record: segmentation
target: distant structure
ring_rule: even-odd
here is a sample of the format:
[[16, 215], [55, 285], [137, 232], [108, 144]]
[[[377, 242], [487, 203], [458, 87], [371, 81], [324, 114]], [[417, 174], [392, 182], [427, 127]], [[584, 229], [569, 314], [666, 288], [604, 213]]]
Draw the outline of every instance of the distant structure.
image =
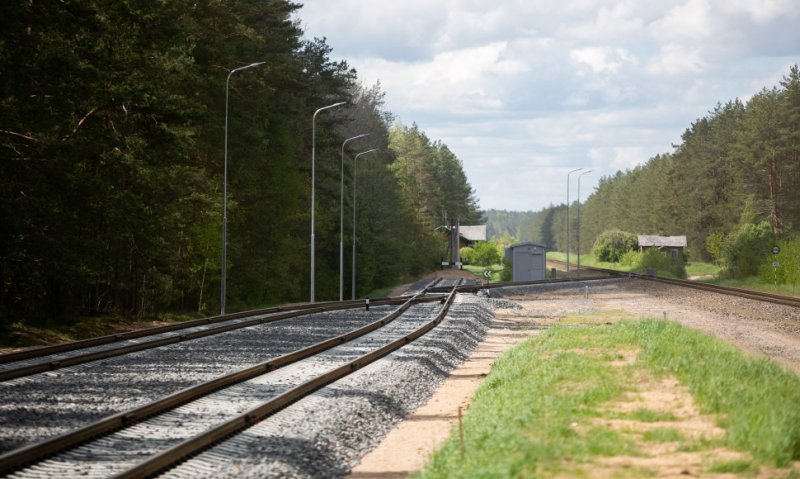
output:
[[441, 266], [461, 267], [460, 253], [460, 248], [468, 246], [472, 246], [478, 241], [486, 241], [487, 237], [486, 231], [487, 229], [486, 225], [461, 226], [458, 219], [457, 218], [450, 221], [450, 226], [438, 226], [435, 230], [444, 231], [448, 241], [448, 255], [449, 261], [443, 261]]
[[460, 247], [473, 246], [476, 241], [487, 241], [487, 225], [479, 225], [467, 226], [459, 225], [459, 239]]
[[687, 240], [686, 236], [669, 236], [647, 235], [638, 235], [638, 242], [641, 253], [649, 249], [655, 248], [674, 261], [678, 259], [679, 255], [682, 255], [687, 245]]
[[546, 246], [528, 242], [513, 244], [505, 250], [505, 259], [509, 261], [512, 265], [512, 281], [533, 281], [546, 279]]

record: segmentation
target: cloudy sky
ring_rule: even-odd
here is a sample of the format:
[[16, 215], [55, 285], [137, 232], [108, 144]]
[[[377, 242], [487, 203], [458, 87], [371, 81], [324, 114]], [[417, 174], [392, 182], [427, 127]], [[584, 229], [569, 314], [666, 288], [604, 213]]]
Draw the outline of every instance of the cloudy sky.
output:
[[[361, 81], [369, 86], [380, 80], [389, 109], [405, 124], [417, 123], [433, 140], [441, 139], [459, 157], [484, 209], [534, 210], [566, 201], [566, 172], [581, 166], [594, 171], [581, 178], [581, 196], [585, 199], [600, 178], [638, 165], [656, 154], [669, 152], [691, 122], [707, 114], [715, 105], [738, 97], [745, 100], [765, 86], [774, 87], [793, 64], [800, 63], [800, 2], [796, 0], [621, 0], [298, 0], [305, 5], [297, 15], [308, 37], [326, 37], [336, 60], [343, 59], [358, 70]], [[575, 174], [571, 175], [571, 200], [577, 196]]]

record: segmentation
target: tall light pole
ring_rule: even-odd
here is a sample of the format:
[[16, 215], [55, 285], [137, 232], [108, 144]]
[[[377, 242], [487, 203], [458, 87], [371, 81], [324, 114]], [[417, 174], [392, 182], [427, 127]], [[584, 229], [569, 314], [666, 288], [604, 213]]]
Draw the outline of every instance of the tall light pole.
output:
[[356, 154], [354, 158], [353, 179], [353, 227], [352, 250], [352, 281], [351, 290], [352, 299], [355, 300], [356, 290], [356, 199], [357, 161], [360, 156], [377, 151], [377, 147], [369, 150]]
[[321, 111], [337, 107], [345, 104], [347, 102], [340, 102], [317, 109], [312, 117], [312, 172], [311, 195], [311, 222], [310, 245], [310, 303], [315, 302], [315, 121], [316, 117]]
[[344, 153], [345, 145], [350, 141], [365, 137], [370, 135], [369, 132], [348, 138], [342, 143], [341, 160], [341, 184], [340, 207], [340, 233], [339, 278], [339, 301], [343, 301], [343, 214], [344, 204], [343, 200], [344, 194]]
[[577, 233], [576, 237], [577, 249], [577, 274], [579, 280], [580, 278], [580, 246], [581, 248], [580, 239], [580, 208], [581, 204], [580, 187], [580, 180], [582, 176], [592, 172], [594, 170], [588, 170], [583, 172], [578, 175], [578, 186], [577, 191], [578, 199], [577, 222]]
[[569, 195], [570, 191], [569, 184], [569, 178], [572, 173], [583, 170], [583, 167], [575, 169], [569, 172], [567, 176], [567, 212], [566, 217], [567, 239], [567, 253], [566, 251], [567, 259], [567, 277], [570, 278], [570, 243], [569, 245], [570, 233], [569, 210], [570, 206]]
[[222, 234], [221, 275], [220, 310], [220, 315], [224, 315], [226, 307], [226, 271], [227, 263], [226, 252], [227, 246], [226, 242], [227, 226], [227, 175], [228, 137], [228, 115], [229, 93], [229, 85], [231, 76], [236, 72], [261, 65], [267, 62], [257, 62], [237, 68], [230, 71], [226, 79], [225, 102], [224, 148], [224, 172], [223, 195], [223, 215]]

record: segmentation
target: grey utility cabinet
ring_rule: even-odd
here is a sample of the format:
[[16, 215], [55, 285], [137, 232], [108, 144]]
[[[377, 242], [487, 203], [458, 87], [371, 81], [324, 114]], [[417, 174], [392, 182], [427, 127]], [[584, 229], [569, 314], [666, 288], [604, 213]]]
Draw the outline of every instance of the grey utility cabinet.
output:
[[505, 257], [512, 265], [513, 272], [512, 277], [512, 281], [527, 281], [542, 280], [546, 279], [546, 250], [545, 246], [529, 242], [524, 242], [512, 245], [505, 250]]

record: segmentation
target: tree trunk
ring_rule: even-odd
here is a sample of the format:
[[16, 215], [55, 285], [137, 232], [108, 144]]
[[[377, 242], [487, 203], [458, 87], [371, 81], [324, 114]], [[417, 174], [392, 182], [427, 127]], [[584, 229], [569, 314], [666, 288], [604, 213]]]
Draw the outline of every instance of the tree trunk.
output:
[[776, 150], [773, 150], [769, 165], [769, 178], [770, 200], [770, 220], [774, 234], [778, 235], [780, 231], [779, 196], [779, 180], [777, 172]]

